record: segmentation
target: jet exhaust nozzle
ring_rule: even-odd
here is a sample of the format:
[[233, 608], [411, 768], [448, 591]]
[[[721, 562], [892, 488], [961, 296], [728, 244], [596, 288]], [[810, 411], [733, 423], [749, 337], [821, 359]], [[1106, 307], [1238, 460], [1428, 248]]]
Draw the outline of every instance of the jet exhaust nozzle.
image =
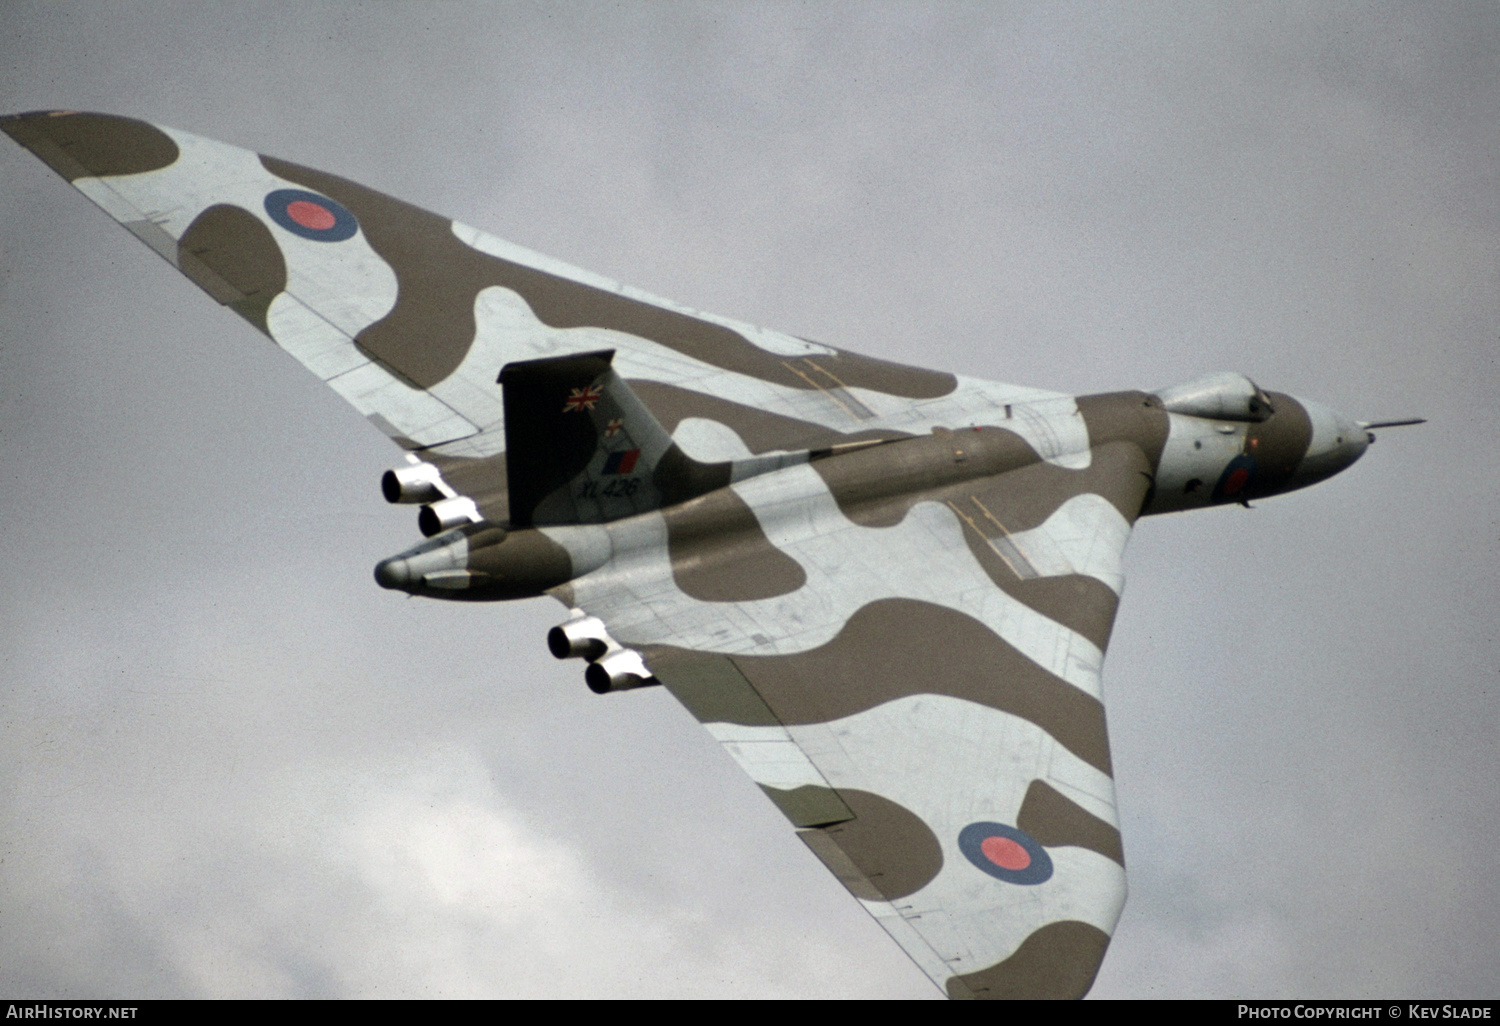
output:
[[482, 519], [473, 500], [466, 497], [457, 496], [431, 503], [422, 507], [418, 516], [418, 528], [424, 536], [429, 538], [466, 523], [477, 523]]
[[604, 623], [596, 617], [580, 617], [554, 627], [548, 632], [547, 641], [550, 652], [556, 659], [584, 658], [592, 662], [604, 655], [610, 646]]
[[661, 683], [647, 669], [639, 653], [629, 649], [618, 649], [589, 664], [585, 672], [585, 681], [590, 690], [597, 694], [603, 694], [654, 685]]
[[425, 462], [404, 467], [387, 470], [381, 478], [381, 489], [386, 500], [391, 503], [411, 504], [436, 502], [450, 496], [451, 492], [444, 490], [440, 471], [436, 466]]

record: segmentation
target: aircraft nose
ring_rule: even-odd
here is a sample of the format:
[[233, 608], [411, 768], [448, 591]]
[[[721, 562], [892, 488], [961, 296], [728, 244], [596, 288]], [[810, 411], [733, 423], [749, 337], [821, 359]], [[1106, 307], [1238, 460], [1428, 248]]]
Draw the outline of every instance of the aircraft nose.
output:
[[1328, 478], [1349, 467], [1363, 455], [1369, 444], [1369, 434], [1351, 418], [1320, 403], [1297, 399], [1308, 413], [1312, 430], [1306, 453], [1287, 485], [1287, 490], [1303, 487]]

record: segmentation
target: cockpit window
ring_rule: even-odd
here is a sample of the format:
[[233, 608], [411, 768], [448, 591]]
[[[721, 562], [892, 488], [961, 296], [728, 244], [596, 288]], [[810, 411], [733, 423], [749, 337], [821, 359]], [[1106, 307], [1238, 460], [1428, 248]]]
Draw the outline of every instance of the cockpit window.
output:
[[1162, 400], [1164, 408], [1170, 413], [1221, 420], [1261, 422], [1270, 417], [1274, 412], [1271, 402], [1264, 392], [1247, 376], [1231, 372], [1223, 372], [1202, 377], [1186, 383], [1158, 390], [1154, 393]]

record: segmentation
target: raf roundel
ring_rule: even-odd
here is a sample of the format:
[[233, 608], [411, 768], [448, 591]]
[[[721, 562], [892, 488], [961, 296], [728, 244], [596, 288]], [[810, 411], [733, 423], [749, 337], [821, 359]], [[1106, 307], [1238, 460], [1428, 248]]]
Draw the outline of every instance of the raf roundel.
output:
[[303, 238], [325, 242], [339, 242], [351, 238], [358, 229], [358, 222], [346, 208], [326, 197], [305, 190], [281, 189], [267, 194], [264, 203], [267, 213], [279, 226]]
[[1235, 457], [1228, 463], [1216, 484], [1213, 494], [1214, 501], [1219, 502], [1229, 500], [1242, 501], [1245, 492], [1254, 479], [1258, 468], [1255, 458], [1248, 454], [1242, 454]]
[[976, 822], [964, 828], [959, 835], [959, 847], [964, 856], [981, 871], [1008, 883], [1024, 885], [1042, 884], [1053, 875], [1053, 863], [1045, 848], [1030, 835], [1014, 827], [992, 822]]

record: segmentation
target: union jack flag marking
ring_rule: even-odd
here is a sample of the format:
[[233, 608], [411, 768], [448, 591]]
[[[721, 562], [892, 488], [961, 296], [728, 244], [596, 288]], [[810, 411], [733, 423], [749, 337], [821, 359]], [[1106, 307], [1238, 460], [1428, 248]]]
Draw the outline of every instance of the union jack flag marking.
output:
[[604, 437], [612, 437], [620, 432], [623, 426], [621, 418], [617, 418], [610, 421], [606, 427], [604, 433]]
[[574, 388], [565, 401], [563, 412], [580, 412], [593, 409], [601, 397], [603, 388], [596, 386], [588, 386], [584, 388]]

